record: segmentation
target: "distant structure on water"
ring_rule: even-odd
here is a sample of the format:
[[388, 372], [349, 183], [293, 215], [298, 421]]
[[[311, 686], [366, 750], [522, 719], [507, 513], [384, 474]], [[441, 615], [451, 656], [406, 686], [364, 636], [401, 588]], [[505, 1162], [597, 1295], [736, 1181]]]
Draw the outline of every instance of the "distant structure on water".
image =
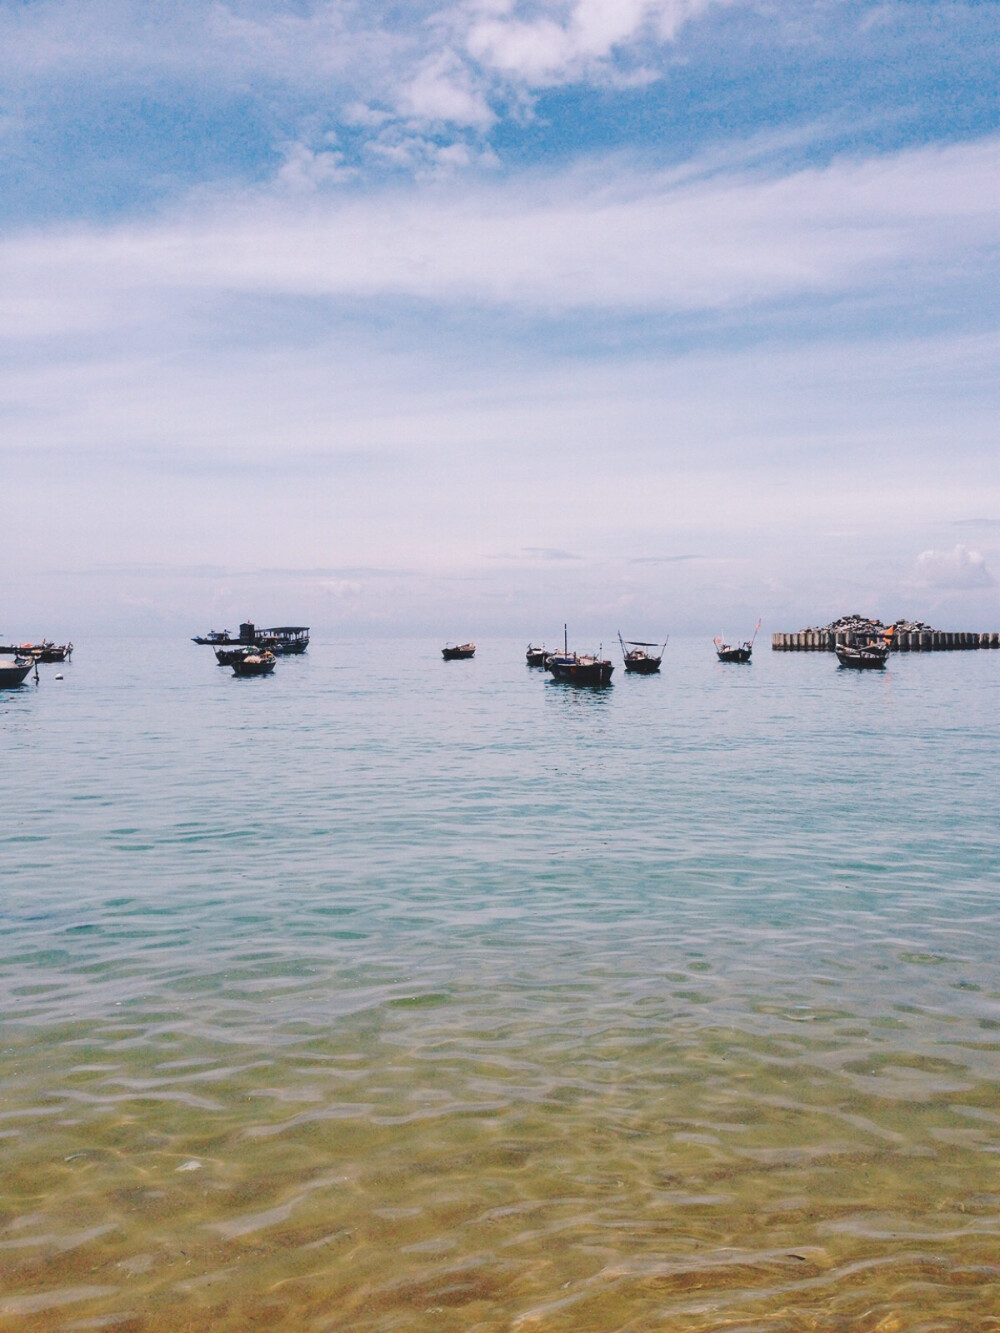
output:
[[838, 647], [856, 647], [882, 636], [892, 628], [892, 652], [918, 652], [1000, 648], [1000, 632], [957, 632], [937, 630], [921, 621], [898, 620], [887, 626], [877, 619], [854, 614], [843, 616], [823, 627], [812, 627], [793, 633], [773, 633], [772, 638], [772, 651], [818, 651], [835, 652]]

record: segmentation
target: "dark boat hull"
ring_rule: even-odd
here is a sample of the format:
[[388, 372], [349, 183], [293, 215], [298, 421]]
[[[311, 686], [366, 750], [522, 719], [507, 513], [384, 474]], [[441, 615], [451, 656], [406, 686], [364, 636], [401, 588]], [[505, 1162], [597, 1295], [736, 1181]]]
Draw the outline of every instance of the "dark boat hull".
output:
[[16, 688], [22, 684], [35, 665], [34, 659], [27, 660], [15, 659], [14, 663], [0, 665], [0, 689], [7, 688]]
[[837, 648], [836, 653], [840, 666], [857, 670], [884, 670], [887, 662], [887, 652], [876, 652], [855, 648]]
[[720, 662], [735, 663], [747, 663], [751, 661], [752, 654], [752, 650], [744, 647], [738, 648], [729, 648], [717, 650], [717, 655]]
[[597, 686], [606, 686], [610, 684], [614, 668], [610, 661], [581, 661], [555, 656], [546, 660], [547, 668], [556, 680], [576, 685]]
[[232, 666], [234, 674], [239, 677], [261, 676], [269, 674], [274, 670], [276, 663], [275, 658], [260, 658], [252, 655], [233, 662]]
[[625, 673], [647, 675], [660, 672], [661, 659], [651, 657], [633, 658], [625, 657], [624, 662]]
[[0, 655], [29, 656], [35, 660], [44, 663], [64, 662], [72, 656], [73, 644], [57, 645], [46, 641], [40, 644], [29, 644], [0, 646]]
[[445, 661], [458, 660], [466, 660], [474, 657], [476, 649], [474, 645], [464, 645], [456, 647], [447, 647], [442, 650], [442, 656]]
[[543, 648], [539, 648], [529, 647], [526, 652], [526, 661], [528, 666], [533, 667], [544, 667], [548, 652]]

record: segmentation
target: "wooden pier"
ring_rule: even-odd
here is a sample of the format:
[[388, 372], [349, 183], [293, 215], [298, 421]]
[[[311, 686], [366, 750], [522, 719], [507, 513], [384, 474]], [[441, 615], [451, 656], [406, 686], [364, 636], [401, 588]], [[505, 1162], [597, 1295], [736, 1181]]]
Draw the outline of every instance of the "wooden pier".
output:
[[[926, 652], [1000, 648], [1000, 632], [949, 632], [933, 630], [897, 631], [891, 651], [908, 652]], [[851, 646], [868, 640], [871, 636], [847, 631], [812, 630], [795, 633], [773, 633], [771, 646], [774, 651], [808, 652], [812, 651], [833, 652], [837, 642]]]

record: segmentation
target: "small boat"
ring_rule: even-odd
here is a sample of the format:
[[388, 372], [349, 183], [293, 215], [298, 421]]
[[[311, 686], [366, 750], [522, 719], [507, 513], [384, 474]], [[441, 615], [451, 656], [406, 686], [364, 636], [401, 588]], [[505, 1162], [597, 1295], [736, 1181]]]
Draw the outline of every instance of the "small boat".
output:
[[30, 650], [37, 660], [46, 663], [64, 662], [71, 657], [74, 645], [70, 642], [61, 646], [45, 639], [40, 645], [33, 645]]
[[197, 644], [202, 645], [225, 645], [239, 641], [233, 639], [230, 631], [226, 630], [220, 631], [210, 630], [207, 635], [193, 637], [192, 641]]
[[544, 647], [539, 647], [529, 644], [526, 651], [526, 662], [529, 667], [544, 667], [548, 653]]
[[217, 647], [215, 650], [215, 655], [219, 664], [223, 666], [232, 666], [236, 661], [241, 660], [253, 650], [248, 647]]
[[471, 641], [461, 645], [449, 645], [442, 649], [443, 659], [447, 661], [467, 659], [474, 657], [476, 650], [476, 644]]
[[[618, 638], [622, 649], [626, 673], [644, 674], [653, 674], [659, 672], [663, 654], [667, 640], [661, 644], [639, 641], [624, 641], [619, 630]], [[646, 650], [650, 648], [657, 649], [657, 654], [650, 654]]]
[[755, 639], [762, 623], [759, 619], [754, 629], [751, 639], [738, 645], [732, 645], [724, 643], [721, 637], [716, 637], [714, 641], [719, 662], [746, 663], [750, 662]]
[[30, 657], [37, 661], [45, 663], [61, 662], [71, 658], [74, 645], [70, 642], [59, 646], [50, 640], [43, 640], [40, 644], [27, 643], [11, 646], [0, 646], [0, 654], [24, 657]]
[[259, 652], [251, 652], [247, 653], [231, 664], [235, 675], [241, 677], [258, 676], [268, 674], [273, 671], [277, 660], [274, 654], [267, 650]]
[[892, 645], [896, 626], [892, 626], [879, 638], [874, 638], [861, 644], [835, 643], [835, 650], [840, 666], [862, 670], [884, 670]]
[[14, 688], [20, 686], [31, 671], [35, 670], [37, 680], [37, 659], [30, 655], [25, 656], [15, 655], [12, 661], [0, 663], [0, 688]]
[[564, 650], [562, 654], [552, 654], [545, 658], [545, 666], [555, 679], [576, 685], [599, 686], [606, 686], [610, 684], [614, 668], [610, 660], [604, 659], [596, 654], [569, 653], [566, 626], [564, 626]]

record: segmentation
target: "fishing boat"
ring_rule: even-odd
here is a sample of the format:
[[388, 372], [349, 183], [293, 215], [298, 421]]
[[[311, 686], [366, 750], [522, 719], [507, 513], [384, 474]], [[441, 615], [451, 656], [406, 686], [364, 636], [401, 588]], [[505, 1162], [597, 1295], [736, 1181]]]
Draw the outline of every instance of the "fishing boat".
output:
[[14, 688], [20, 686], [31, 671], [35, 668], [37, 680], [37, 659], [33, 656], [28, 656], [15, 655], [11, 661], [0, 663], [0, 688]]
[[277, 655], [296, 655], [305, 652], [309, 643], [309, 627], [299, 626], [279, 626], [258, 631], [258, 640], [271, 651]]
[[223, 666], [232, 666], [236, 661], [241, 660], [253, 650], [249, 647], [217, 647], [215, 650], [215, 655], [219, 664]]
[[544, 667], [548, 653], [544, 647], [539, 647], [529, 644], [526, 651], [526, 662], [529, 667]]
[[860, 670], [884, 670], [891, 650], [896, 626], [891, 626], [880, 636], [858, 644], [852, 644], [839, 641], [835, 644], [835, 652], [840, 666]]
[[236, 642], [240, 642], [240, 640], [234, 639], [229, 630], [218, 631], [214, 630], [210, 630], [207, 635], [193, 637], [192, 641], [197, 644], [202, 645], [227, 645]]
[[442, 653], [444, 661], [468, 659], [474, 657], [476, 650], [476, 644], [472, 641], [459, 645], [449, 645], [442, 649]]
[[731, 645], [723, 642], [722, 637], [715, 637], [714, 642], [719, 662], [736, 663], [747, 663], [751, 661], [753, 648], [756, 636], [762, 623], [759, 618], [750, 640], [737, 645]]
[[231, 663], [235, 675], [241, 677], [259, 676], [271, 673], [274, 669], [277, 660], [274, 654], [267, 650], [259, 652], [249, 652]]
[[0, 646], [0, 654], [24, 657], [30, 657], [37, 661], [45, 663], [62, 662], [71, 657], [74, 645], [70, 642], [60, 645], [48, 640], [44, 640], [39, 643], [25, 643], [18, 645]]
[[[660, 644], [641, 641], [624, 641], [619, 630], [618, 635], [623, 654], [625, 672], [645, 675], [659, 672], [663, 654], [667, 640]], [[648, 653], [646, 649], [656, 649], [656, 653]]]
[[564, 624], [564, 652], [546, 656], [545, 666], [555, 679], [576, 685], [599, 686], [606, 686], [610, 684], [614, 668], [610, 660], [604, 659], [599, 654], [580, 654], [568, 651], [568, 640], [567, 629]]
[[58, 645], [49, 640], [44, 640], [40, 645], [32, 645], [29, 650], [34, 655], [38, 661], [45, 663], [53, 663], [65, 661], [71, 657], [74, 645], [70, 642], [62, 645]]

